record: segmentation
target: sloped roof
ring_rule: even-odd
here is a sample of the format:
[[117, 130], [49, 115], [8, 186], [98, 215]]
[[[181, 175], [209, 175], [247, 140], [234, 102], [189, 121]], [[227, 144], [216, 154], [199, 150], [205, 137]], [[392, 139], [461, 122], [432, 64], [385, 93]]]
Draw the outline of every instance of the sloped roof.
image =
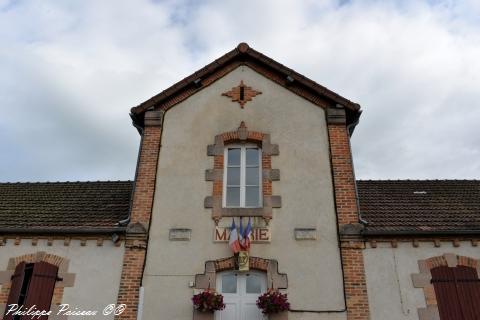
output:
[[347, 108], [347, 122], [351, 123], [356, 121], [360, 114], [360, 105], [345, 98], [310, 79], [253, 49], [247, 43], [240, 43], [236, 48], [180, 81], [144, 102], [130, 110], [132, 118], [137, 125], [143, 125], [143, 116], [144, 112], [152, 108], [160, 108], [167, 109], [180, 102], [209, 85], [229, 72], [240, 65], [246, 65], [286, 88], [316, 104], [323, 106], [328, 103], [333, 105], [340, 104]]
[[0, 232], [6, 232], [23, 230], [27, 232], [63, 232], [79, 233], [90, 232], [112, 232], [125, 228], [117, 224], [128, 217], [131, 193], [133, 185], [132, 181], [101, 181], [97, 182], [72, 182], [18, 183], [0, 183]]
[[[480, 234], [480, 180], [361, 180], [357, 182], [362, 219], [368, 222], [365, 232], [366, 235], [427, 234], [437, 233], [444, 234]], [[128, 217], [133, 181], [104, 181], [99, 182], [11, 183], [0, 183], [0, 233], [25, 231], [32, 232], [65, 233], [87, 232], [91, 233], [118, 232], [123, 231], [125, 227], [119, 226], [118, 222]]]
[[476, 233], [480, 234], [480, 180], [367, 180], [357, 182], [361, 215], [363, 219], [367, 221], [366, 234], [409, 233]]

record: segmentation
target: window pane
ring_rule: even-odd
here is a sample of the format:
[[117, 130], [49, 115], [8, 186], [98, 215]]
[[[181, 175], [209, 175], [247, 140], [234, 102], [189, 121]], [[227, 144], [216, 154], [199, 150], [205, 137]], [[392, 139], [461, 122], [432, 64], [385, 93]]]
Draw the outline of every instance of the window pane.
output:
[[258, 166], [259, 164], [259, 149], [255, 148], [247, 148], [246, 151], [246, 165], [249, 166]]
[[246, 293], [261, 293], [261, 279], [259, 276], [252, 274], [248, 275], [247, 274], [246, 283]]
[[258, 207], [259, 205], [259, 187], [246, 187], [245, 201], [245, 205], [248, 207]]
[[240, 188], [238, 187], [227, 187], [226, 201], [226, 205], [229, 206], [237, 206], [237, 208], [240, 204]]
[[240, 186], [240, 168], [233, 167], [227, 169], [227, 185]]
[[250, 168], [247, 167], [246, 170], [246, 185], [254, 185], [258, 186], [259, 184], [259, 169], [258, 167]]
[[229, 274], [227, 275], [222, 275], [222, 293], [236, 293], [237, 289], [237, 277], [233, 274]]
[[234, 148], [232, 149], [228, 149], [228, 166], [239, 166], [240, 164], [240, 150], [242, 150], [238, 148]]

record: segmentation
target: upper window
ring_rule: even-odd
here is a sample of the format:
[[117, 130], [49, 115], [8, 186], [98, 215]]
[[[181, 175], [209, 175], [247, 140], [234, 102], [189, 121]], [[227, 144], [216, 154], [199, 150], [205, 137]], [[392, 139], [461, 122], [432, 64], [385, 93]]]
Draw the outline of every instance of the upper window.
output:
[[251, 144], [246, 144], [242, 145], [228, 145], [225, 149], [224, 161], [225, 161], [224, 179], [223, 206], [230, 208], [257, 208], [262, 206], [261, 165], [261, 150], [257, 145]]

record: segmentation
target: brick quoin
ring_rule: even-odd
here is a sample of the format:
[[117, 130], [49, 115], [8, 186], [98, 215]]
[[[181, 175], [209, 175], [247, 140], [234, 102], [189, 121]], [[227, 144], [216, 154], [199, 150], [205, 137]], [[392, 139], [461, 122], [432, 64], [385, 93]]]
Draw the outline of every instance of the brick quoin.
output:
[[157, 166], [160, 149], [163, 115], [163, 111], [150, 111], [145, 113], [145, 125], [142, 138], [139, 157], [131, 210], [130, 217], [130, 222], [127, 228], [125, 244], [125, 251], [120, 286], [117, 300], [117, 304], [125, 304], [128, 308], [120, 315], [114, 317], [118, 320], [132, 320], [136, 319], [138, 306], [139, 292], [142, 282], [144, 264], [147, 247], [147, 236], [152, 212], [155, 187]]
[[[336, 206], [337, 218], [339, 226], [339, 231], [343, 229], [342, 227], [351, 225], [355, 226], [359, 226], [359, 213], [357, 203], [355, 182], [348, 130], [346, 125], [344, 109], [338, 106], [331, 115], [327, 109], [327, 118], [331, 160]], [[366, 320], [370, 319], [363, 255], [364, 243], [361, 237], [353, 235], [344, 236], [340, 231], [341, 250], [341, 256], [344, 274], [344, 288], [346, 297], [347, 315], [347, 320]], [[338, 117], [339, 114], [344, 116]]]

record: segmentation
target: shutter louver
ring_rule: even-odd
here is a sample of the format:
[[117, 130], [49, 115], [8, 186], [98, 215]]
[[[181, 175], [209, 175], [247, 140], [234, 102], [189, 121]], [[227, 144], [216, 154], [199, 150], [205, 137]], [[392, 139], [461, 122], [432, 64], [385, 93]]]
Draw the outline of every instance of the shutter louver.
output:
[[[16, 268], [12, 277], [10, 290], [5, 310], [5, 314], [8, 310], [8, 305], [13, 304], [18, 304], [22, 287], [23, 282], [25, 273], [25, 269], [26, 263], [22, 261]], [[13, 315], [4, 315], [4, 320], [13, 320]]]
[[437, 299], [437, 303], [441, 320], [480, 320], [480, 280], [478, 279], [477, 270], [474, 268], [463, 266], [458, 266], [454, 268], [450, 267], [439, 267], [431, 269], [432, 281]]
[[463, 315], [465, 320], [476, 320], [480, 319], [480, 284], [477, 273], [477, 270], [469, 267], [460, 266], [453, 269], [455, 277], [457, 286], [457, 291], [459, 303], [462, 307]]
[[[27, 293], [27, 297], [24, 305], [27, 310], [32, 306], [35, 305], [37, 310], [42, 310], [49, 311], [51, 303], [56, 280], [57, 279], [58, 267], [56, 266], [42, 261], [42, 262], [35, 263], [31, 280]], [[31, 316], [23, 316], [20, 320], [29, 320]], [[42, 316], [37, 319], [44, 320], [48, 319], [48, 316]]]
[[457, 292], [456, 287], [454, 274], [452, 268], [442, 266], [434, 268], [431, 271], [433, 284], [440, 316], [440, 320], [457, 320], [464, 319], [463, 316], [460, 304], [458, 302]]

